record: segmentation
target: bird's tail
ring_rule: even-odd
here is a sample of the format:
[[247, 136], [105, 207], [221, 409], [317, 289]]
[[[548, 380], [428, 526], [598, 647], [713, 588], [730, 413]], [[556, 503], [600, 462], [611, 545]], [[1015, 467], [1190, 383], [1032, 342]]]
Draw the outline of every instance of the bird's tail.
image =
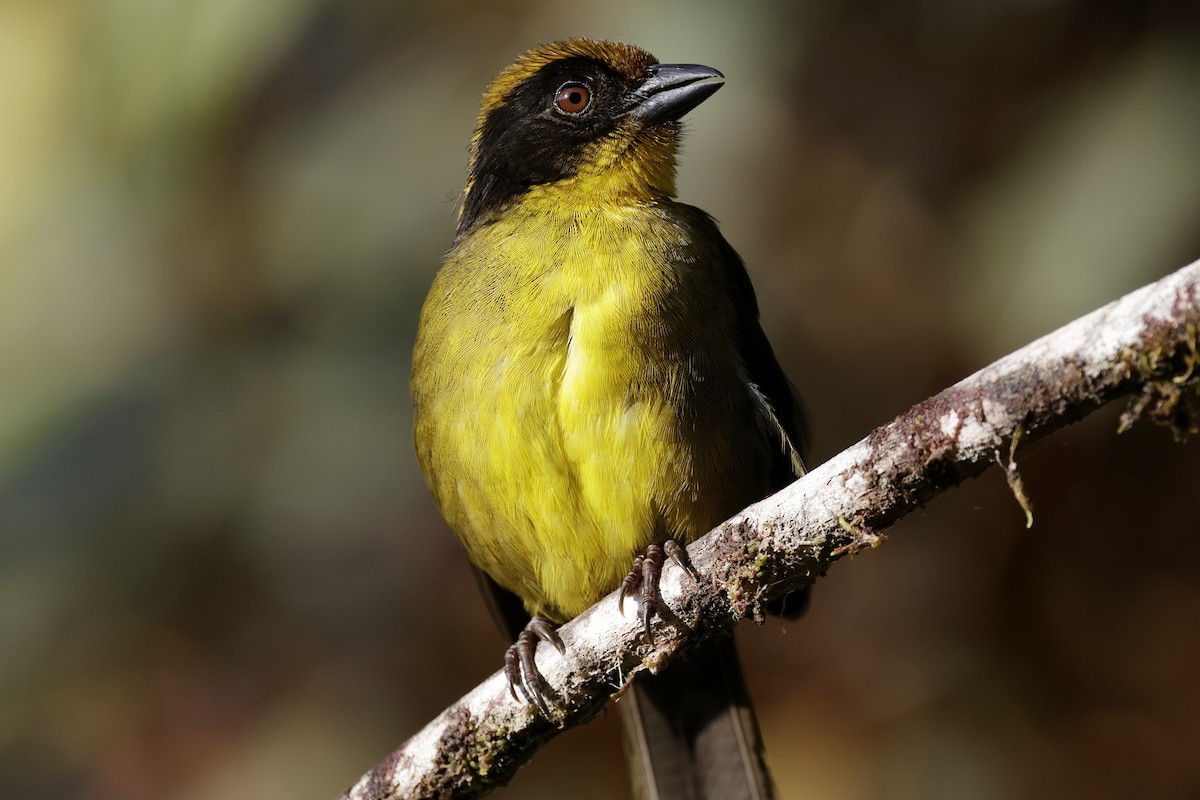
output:
[[744, 683], [733, 639], [728, 637], [704, 644], [697, 652], [674, 663], [660, 675], [640, 675], [620, 703], [626, 749], [636, 800], [773, 800], [775, 792], [765, 760], [756, 718]]

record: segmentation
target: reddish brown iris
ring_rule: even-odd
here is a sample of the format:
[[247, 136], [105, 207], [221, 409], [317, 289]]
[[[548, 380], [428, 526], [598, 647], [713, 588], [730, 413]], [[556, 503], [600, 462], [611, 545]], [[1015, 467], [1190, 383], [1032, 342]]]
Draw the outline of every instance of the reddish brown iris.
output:
[[578, 115], [587, 109], [591, 99], [590, 89], [586, 85], [579, 83], [567, 83], [560, 87], [555, 95], [554, 105], [562, 112], [569, 115]]

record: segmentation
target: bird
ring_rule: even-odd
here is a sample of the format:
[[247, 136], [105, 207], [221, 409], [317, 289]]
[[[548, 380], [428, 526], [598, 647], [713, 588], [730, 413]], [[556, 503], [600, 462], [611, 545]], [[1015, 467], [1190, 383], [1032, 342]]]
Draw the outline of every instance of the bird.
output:
[[[662, 64], [645, 49], [619, 42], [575, 38], [534, 47], [497, 75], [484, 92], [469, 149], [468, 173], [452, 242], [421, 309], [411, 371], [416, 456], [437, 505], [477, 569], [489, 603], [515, 641], [504, 655], [511, 690], [548, 716], [551, 710], [532, 656], [540, 640], [563, 649], [555, 629], [616, 589], [639, 602], [648, 637], [661, 566], [672, 559], [699, 580], [684, 547], [738, 511], [802, 476], [806, 430], [803, 409], [760, 324], [756, 296], [743, 262], [707, 213], [676, 200], [676, 161], [684, 116], [723, 86], [724, 74], [701, 64]], [[638, 798], [768, 798], [774, 796], [757, 725], [731, 637], [705, 644], [658, 675], [641, 675], [621, 703], [635, 794]]]

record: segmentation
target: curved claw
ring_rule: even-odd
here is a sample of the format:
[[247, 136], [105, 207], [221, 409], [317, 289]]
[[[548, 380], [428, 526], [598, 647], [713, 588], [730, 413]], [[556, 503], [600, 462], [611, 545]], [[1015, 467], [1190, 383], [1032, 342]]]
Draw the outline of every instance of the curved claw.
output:
[[520, 659], [517, 650], [517, 645], [513, 644], [508, 647], [505, 652], [505, 664], [504, 671], [510, 693], [515, 702], [520, 702], [521, 700], [517, 693], [517, 688], [519, 685], [523, 693], [526, 691], [521, 678]]
[[675, 541], [671, 539], [667, 539], [663, 544], [664, 553], [669, 557], [682, 569], [696, 581], [699, 581], [700, 577], [692, 563], [686, 549]]
[[518, 636], [517, 641], [506, 650], [504, 673], [513, 699], [519, 703], [522, 698], [528, 704], [534, 706], [548, 720], [551, 716], [550, 706], [546, 699], [547, 685], [536, 664], [535, 655], [539, 640], [553, 645], [560, 653], [565, 653], [565, 646], [553, 625], [547, 618], [539, 614], [534, 616]]
[[619, 610], [623, 613], [623, 604], [626, 597], [637, 596], [641, 620], [649, 644], [654, 643], [651, 621], [661, 599], [659, 592], [662, 566], [667, 556], [695, 580], [699, 581], [699, 575], [692, 564], [685, 548], [675, 541], [667, 538], [662, 545], [653, 543], [648, 546], [645, 553], [635, 558], [630, 571], [622, 581], [618, 597]]
[[555, 627], [548, 618], [539, 614], [532, 617], [525, 629], [534, 633], [538, 639], [555, 647], [560, 654], [565, 654], [566, 650], [565, 646]]

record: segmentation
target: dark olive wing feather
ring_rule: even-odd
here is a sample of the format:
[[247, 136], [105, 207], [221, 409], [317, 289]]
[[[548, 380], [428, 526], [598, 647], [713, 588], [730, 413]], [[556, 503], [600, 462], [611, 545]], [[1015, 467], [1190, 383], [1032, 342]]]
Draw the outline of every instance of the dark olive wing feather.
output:
[[742, 259], [720, 233], [711, 217], [696, 208], [704, 223], [712, 229], [708, 233], [719, 245], [719, 257], [730, 289], [743, 313], [739, 315], [737, 335], [738, 349], [748, 376], [773, 413], [772, 424], [778, 425], [781, 436], [787, 443], [787, 447], [781, 447], [772, 477], [772, 488], [777, 491], [804, 473], [803, 456], [807, 452], [809, 435], [802, 401], [785, 374], [761, 325], [756, 294]]

